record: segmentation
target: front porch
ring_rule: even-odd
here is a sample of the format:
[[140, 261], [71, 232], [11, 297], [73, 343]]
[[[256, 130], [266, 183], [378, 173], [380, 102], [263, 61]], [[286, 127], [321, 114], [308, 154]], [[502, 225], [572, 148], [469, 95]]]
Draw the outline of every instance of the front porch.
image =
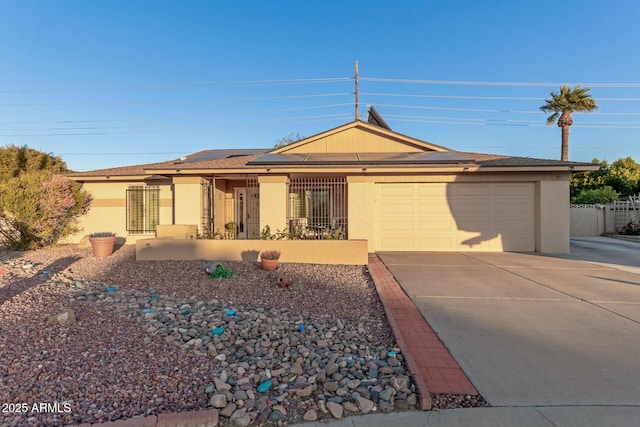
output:
[[[198, 237], [206, 239], [227, 240], [340, 240], [348, 238], [348, 198], [346, 177], [334, 176], [252, 175], [229, 174], [210, 177], [174, 177], [174, 188], [176, 204], [174, 224], [198, 224]], [[188, 210], [177, 204], [195, 192], [196, 184], [199, 188], [199, 218], [195, 219], [197, 212], [193, 208], [193, 197]]]

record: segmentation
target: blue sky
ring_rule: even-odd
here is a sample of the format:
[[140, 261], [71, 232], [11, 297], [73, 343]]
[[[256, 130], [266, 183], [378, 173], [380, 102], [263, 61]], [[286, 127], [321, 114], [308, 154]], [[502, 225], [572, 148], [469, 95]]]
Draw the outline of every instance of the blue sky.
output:
[[[86, 170], [167, 160], [204, 149], [268, 147], [291, 132], [309, 136], [354, 120], [354, 61], [360, 61], [360, 114], [366, 113], [366, 104], [373, 104], [395, 131], [458, 150], [557, 159], [560, 154], [560, 129], [545, 125], [545, 115], [537, 109], [560, 82], [593, 84], [591, 93], [601, 106], [596, 114], [575, 114], [570, 140], [570, 159], [575, 161], [632, 156], [640, 162], [640, 2], [629, 0], [612, 2], [596, 1], [319, 1], [68, 1], [0, 0], [0, 145], [25, 145], [61, 156], [73, 170]], [[500, 85], [472, 85], [468, 82], [496, 82]], [[441, 84], [448, 81], [467, 82], [463, 84]]]

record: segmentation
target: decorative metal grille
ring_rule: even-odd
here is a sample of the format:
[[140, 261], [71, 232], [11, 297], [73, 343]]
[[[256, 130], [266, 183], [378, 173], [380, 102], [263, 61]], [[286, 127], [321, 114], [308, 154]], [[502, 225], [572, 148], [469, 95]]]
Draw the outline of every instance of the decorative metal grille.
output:
[[209, 237], [213, 236], [215, 230], [214, 229], [214, 180], [211, 179], [201, 184], [201, 196], [202, 204], [201, 227], [202, 236]]
[[301, 239], [346, 239], [348, 234], [347, 195], [347, 184], [345, 178], [294, 178], [289, 181], [287, 216], [290, 237]]
[[247, 217], [247, 239], [260, 239], [260, 209], [259, 186], [257, 175], [246, 175], [246, 191], [247, 199], [246, 203]]
[[154, 233], [159, 222], [159, 201], [160, 189], [156, 186], [131, 186], [126, 191], [127, 196], [126, 221], [126, 228], [129, 233], [140, 234]]

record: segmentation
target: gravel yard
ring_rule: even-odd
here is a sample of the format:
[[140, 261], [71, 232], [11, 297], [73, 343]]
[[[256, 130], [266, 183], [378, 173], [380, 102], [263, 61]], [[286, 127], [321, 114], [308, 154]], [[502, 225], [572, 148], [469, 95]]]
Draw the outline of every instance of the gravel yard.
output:
[[[0, 425], [58, 425], [115, 420], [140, 415], [218, 408], [221, 425], [274, 425], [366, 413], [415, 409], [415, 390], [393, 338], [366, 267], [311, 265], [283, 263], [275, 272], [263, 272], [256, 263], [224, 262], [236, 275], [230, 279], [210, 279], [203, 271], [203, 262], [135, 261], [133, 246], [124, 246], [107, 259], [94, 258], [90, 250], [68, 246], [24, 253], [0, 251], [0, 404], [28, 404], [29, 413], [20, 413], [15, 405], [0, 415]], [[48, 317], [71, 308], [78, 322], [70, 326], [46, 324]], [[57, 411], [33, 411], [33, 403], [58, 403]], [[294, 282], [290, 288], [278, 288], [277, 279], [284, 274]]]

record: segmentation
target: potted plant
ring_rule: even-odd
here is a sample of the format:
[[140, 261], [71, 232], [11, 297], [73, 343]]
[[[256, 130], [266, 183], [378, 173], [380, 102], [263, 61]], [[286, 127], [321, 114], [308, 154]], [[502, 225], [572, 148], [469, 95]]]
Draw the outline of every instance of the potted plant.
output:
[[266, 250], [261, 252], [260, 257], [261, 259], [262, 269], [268, 271], [272, 271], [276, 269], [278, 264], [279, 259], [281, 254], [279, 250], [270, 249], [272, 250]]
[[115, 233], [109, 232], [97, 232], [89, 235], [89, 239], [92, 246], [93, 252], [95, 256], [100, 257], [106, 257], [110, 256], [113, 252], [114, 247], [116, 238]]

